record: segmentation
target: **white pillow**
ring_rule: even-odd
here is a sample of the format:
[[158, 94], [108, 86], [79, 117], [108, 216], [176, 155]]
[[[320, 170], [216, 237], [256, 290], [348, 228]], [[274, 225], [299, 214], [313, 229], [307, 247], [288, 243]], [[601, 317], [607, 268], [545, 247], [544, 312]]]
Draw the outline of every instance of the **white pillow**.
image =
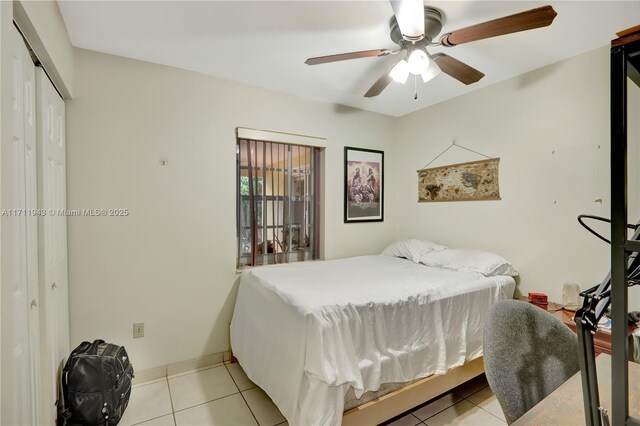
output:
[[446, 249], [447, 248], [429, 241], [423, 241], [416, 239], [400, 240], [393, 243], [383, 250], [382, 255], [405, 258], [415, 263], [420, 263], [420, 261], [425, 254], [433, 251]]
[[510, 263], [500, 256], [495, 254], [478, 250], [454, 249], [448, 249], [439, 251], [423, 253], [420, 263], [430, 266], [461, 271], [479, 273], [487, 277], [499, 275], [517, 276], [518, 272], [513, 267]]

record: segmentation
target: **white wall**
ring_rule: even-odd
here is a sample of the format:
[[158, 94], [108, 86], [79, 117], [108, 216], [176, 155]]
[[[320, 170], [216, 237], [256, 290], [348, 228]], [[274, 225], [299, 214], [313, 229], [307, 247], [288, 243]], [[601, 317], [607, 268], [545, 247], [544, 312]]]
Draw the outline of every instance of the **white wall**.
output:
[[36, 1], [27, 0], [23, 1], [14, 1], [14, 18], [24, 36], [42, 63], [49, 76], [58, 90], [64, 98], [71, 98], [73, 94], [73, 48], [63, 19], [59, 9], [57, 1], [52, 0]]
[[[343, 146], [348, 145], [384, 150], [387, 164], [395, 161], [393, 118], [353, 109], [308, 100], [164, 66], [82, 50], [75, 50], [75, 98], [67, 103], [68, 208], [130, 208], [131, 216], [124, 218], [69, 217], [69, 269], [72, 348], [81, 341], [100, 337], [126, 346], [137, 370], [228, 350], [228, 328], [237, 289], [235, 268], [236, 236], [235, 211], [235, 130], [237, 126], [327, 137], [324, 217], [325, 221], [324, 246], [326, 259], [378, 252], [395, 237], [394, 196], [386, 192], [385, 223], [343, 224]], [[132, 340], [132, 323], [146, 322], [145, 338]], [[385, 175], [385, 185], [394, 186], [394, 175]], [[159, 166], [160, 157], [168, 158], [168, 167]]]
[[[75, 100], [68, 102], [68, 208], [130, 208], [130, 218], [69, 218], [69, 243], [72, 344], [99, 337], [126, 345], [138, 370], [227, 350], [228, 329], [237, 287], [235, 268], [235, 127], [240, 126], [328, 137], [329, 147], [326, 152], [325, 258], [333, 258], [379, 252], [390, 240], [417, 236], [456, 246], [496, 251], [512, 261], [521, 274], [520, 292], [541, 291], [560, 301], [563, 282], [576, 280], [583, 288], [598, 283], [609, 269], [609, 248], [578, 225], [575, 217], [582, 212], [609, 217], [609, 49], [601, 48], [397, 119], [308, 100], [172, 68], [83, 50], [75, 50]], [[442, 151], [454, 138], [463, 145], [500, 159], [501, 201], [417, 204], [417, 170]], [[385, 223], [343, 225], [343, 148], [346, 144], [385, 150]], [[453, 149], [432, 166], [479, 159], [464, 150]], [[631, 144], [629, 181], [636, 186], [640, 179], [638, 142]], [[639, 116], [640, 90], [630, 85], [630, 117]], [[630, 192], [630, 222], [640, 218], [638, 190]], [[134, 322], [146, 322], [146, 337], [133, 340], [131, 327]], [[640, 120], [630, 120], [629, 141], [639, 141]], [[635, 289], [632, 306], [640, 309], [640, 296]], [[168, 167], [159, 167], [159, 157], [168, 158]]]
[[[610, 217], [609, 117], [610, 113], [609, 86], [609, 48], [601, 48], [445, 102], [398, 119], [396, 162], [391, 173], [397, 186], [387, 190], [395, 192], [399, 217], [399, 236], [418, 236], [456, 247], [486, 249], [501, 254], [512, 262], [521, 274], [520, 292], [539, 291], [547, 293], [552, 300], [561, 300], [563, 283], [574, 280], [584, 289], [599, 282], [609, 269], [609, 246], [592, 236], [577, 223], [576, 216], [583, 213]], [[500, 201], [417, 203], [417, 171], [451, 143], [454, 138], [460, 144], [490, 156], [500, 157]], [[638, 185], [638, 120], [631, 119], [629, 139], [631, 143], [629, 182]], [[459, 148], [454, 148], [430, 166], [477, 160], [482, 158]], [[630, 85], [630, 117], [638, 117], [638, 90]], [[630, 200], [632, 222], [639, 220], [638, 197], [635, 193]], [[634, 306], [640, 307], [640, 298], [636, 291]], [[602, 204], [593, 201], [602, 198]]]

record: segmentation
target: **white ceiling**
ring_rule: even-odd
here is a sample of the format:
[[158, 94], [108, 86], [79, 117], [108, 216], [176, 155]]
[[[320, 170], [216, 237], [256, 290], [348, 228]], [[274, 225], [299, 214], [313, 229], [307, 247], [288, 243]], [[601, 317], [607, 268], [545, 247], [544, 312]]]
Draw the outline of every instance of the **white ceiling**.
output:
[[444, 13], [445, 21], [442, 33], [548, 4], [553, 6], [558, 15], [550, 27], [495, 38], [449, 48], [431, 48], [431, 54], [442, 50], [487, 74], [479, 83], [466, 86], [443, 73], [426, 84], [418, 80], [418, 100], [413, 99], [414, 86], [410, 78], [405, 86], [393, 82], [378, 98], [365, 99], [363, 95], [373, 83], [400, 58], [393, 56], [361, 59], [314, 66], [303, 64], [308, 57], [362, 50], [396, 47], [389, 37], [388, 22], [393, 13], [389, 1], [140, 1], [61, 1], [59, 5], [74, 46], [172, 66], [302, 96], [395, 116], [400, 116], [546, 65], [608, 44], [616, 32], [640, 23], [640, 1], [427, 1], [428, 5], [436, 7]]

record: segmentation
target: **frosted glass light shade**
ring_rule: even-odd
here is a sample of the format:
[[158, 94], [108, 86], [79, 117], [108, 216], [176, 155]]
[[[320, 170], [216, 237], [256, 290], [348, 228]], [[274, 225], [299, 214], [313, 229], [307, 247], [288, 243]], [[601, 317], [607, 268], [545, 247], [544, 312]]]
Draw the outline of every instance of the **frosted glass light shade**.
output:
[[425, 71], [420, 74], [422, 78], [425, 83], [429, 81], [441, 73], [441, 69], [440, 68], [437, 64], [436, 62], [429, 58], [429, 66]]
[[424, 50], [416, 49], [410, 55], [408, 61], [409, 67], [409, 71], [411, 74], [418, 75], [423, 73], [429, 68], [430, 64], [429, 65], [430, 60]]
[[409, 65], [407, 61], [402, 60], [396, 64], [389, 74], [390, 77], [395, 81], [402, 84], [406, 83], [409, 73]]

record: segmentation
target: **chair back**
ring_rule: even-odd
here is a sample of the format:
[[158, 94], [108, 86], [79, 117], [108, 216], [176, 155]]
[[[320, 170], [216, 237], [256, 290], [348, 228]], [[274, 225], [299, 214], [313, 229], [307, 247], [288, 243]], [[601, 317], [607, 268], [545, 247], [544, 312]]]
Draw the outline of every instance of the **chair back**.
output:
[[512, 423], [562, 384], [579, 370], [577, 337], [563, 322], [544, 310], [525, 302], [513, 300], [504, 300], [495, 304], [491, 309], [485, 321], [483, 347], [485, 371], [488, 382], [502, 408], [508, 423]]

